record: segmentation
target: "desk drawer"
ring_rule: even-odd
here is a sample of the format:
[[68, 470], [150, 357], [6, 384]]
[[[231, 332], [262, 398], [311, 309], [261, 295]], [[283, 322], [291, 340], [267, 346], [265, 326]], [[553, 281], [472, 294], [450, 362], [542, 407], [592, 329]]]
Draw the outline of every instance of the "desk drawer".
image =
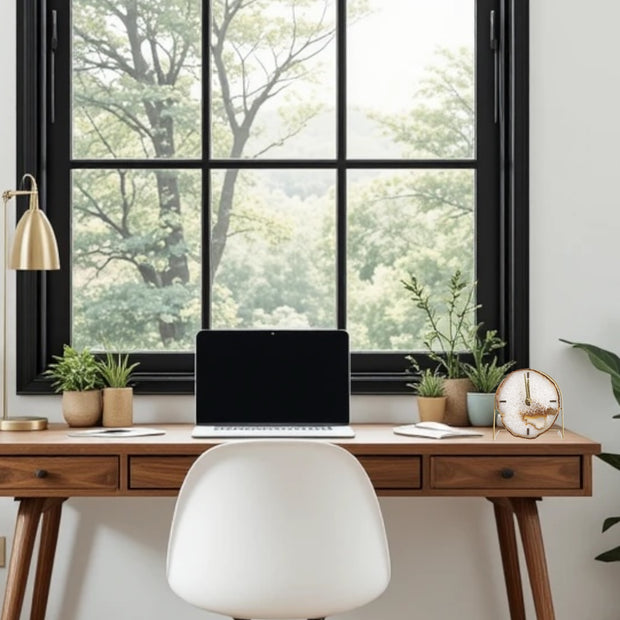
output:
[[[132, 456], [129, 460], [129, 489], [179, 489], [188, 470], [197, 457], [191, 456]], [[421, 487], [420, 464], [420, 457], [406, 456], [364, 456], [358, 458], [377, 489], [417, 489]]]
[[119, 475], [118, 458], [114, 456], [42, 457], [27, 457], [15, 456], [0, 458], [0, 489], [33, 490], [112, 490], [119, 488]]
[[129, 489], [179, 489], [189, 469], [198, 456], [163, 456], [129, 456]]
[[581, 456], [484, 457], [468, 456], [439, 456], [431, 458], [431, 487], [438, 489], [581, 489]]

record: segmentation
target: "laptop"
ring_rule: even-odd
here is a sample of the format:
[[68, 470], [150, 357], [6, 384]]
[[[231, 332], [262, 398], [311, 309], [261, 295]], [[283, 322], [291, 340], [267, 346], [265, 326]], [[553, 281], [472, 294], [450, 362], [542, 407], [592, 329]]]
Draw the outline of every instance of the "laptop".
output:
[[320, 437], [327, 438], [354, 437], [354, 431], [349, 425], [350, 383], [350, 362], [348, 333], [342, 330], [318, 330], [203, 330], [197, 333], [195, 355], [195, 387], [196, 421], [192, 434], [195, 438], [232, 437]]

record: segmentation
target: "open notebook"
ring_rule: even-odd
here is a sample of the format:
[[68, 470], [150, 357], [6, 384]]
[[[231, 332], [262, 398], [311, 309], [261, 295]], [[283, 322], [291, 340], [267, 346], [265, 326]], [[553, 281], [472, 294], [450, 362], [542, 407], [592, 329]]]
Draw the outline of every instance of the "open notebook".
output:
[[354, 433], [349, 424], [350, 378], [349, 334], [341, 330], [204, 330], [197, 333], [196, 346], [195, 379], [196, 425], [191, 435], [196, 438], [219, 437], [353, 437]]

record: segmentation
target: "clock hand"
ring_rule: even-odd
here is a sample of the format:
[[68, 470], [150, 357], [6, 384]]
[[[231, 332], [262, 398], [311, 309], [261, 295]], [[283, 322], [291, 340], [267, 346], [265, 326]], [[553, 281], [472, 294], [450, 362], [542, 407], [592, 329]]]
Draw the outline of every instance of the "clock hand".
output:
[[529, 377], [529, 373], [524, 374], [525, 390], [525, 402], [526, 406], [530, 406], [531, 404], [530, 388]]

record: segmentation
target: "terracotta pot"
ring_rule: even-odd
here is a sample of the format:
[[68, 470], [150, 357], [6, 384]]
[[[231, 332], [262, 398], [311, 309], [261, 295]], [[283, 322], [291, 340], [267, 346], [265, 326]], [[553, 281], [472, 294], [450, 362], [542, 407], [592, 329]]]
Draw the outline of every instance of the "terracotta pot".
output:
[[121, 388], [108, 388], [103, 389], [103, 427], [122, 427], [131, 426], [133, 422], [133, 388], [129, 387]]
[[469, 421], [467, 411], [467, 392], [473, 391], [474, 387], [471, 381], [467, 378], [461, 378], [459, 379], [446, 379], [444, 383], [444, 391], [447, 398], [446, 409], [444, 420], [445, 423], [453, 426], [469, 426]]
[[417, 396], [417, 402], [419, 417], [420, 421], [424, 421], [443, 422], [446, 408], [446, 397], [425, 397]]
[[67, 391], [62, 393], [62, 410], [63, 416], [68, 425], [73, 427], [97, 426], [100, 422], [102, 410], [101, 390], [89, 390], [87, 391]]

